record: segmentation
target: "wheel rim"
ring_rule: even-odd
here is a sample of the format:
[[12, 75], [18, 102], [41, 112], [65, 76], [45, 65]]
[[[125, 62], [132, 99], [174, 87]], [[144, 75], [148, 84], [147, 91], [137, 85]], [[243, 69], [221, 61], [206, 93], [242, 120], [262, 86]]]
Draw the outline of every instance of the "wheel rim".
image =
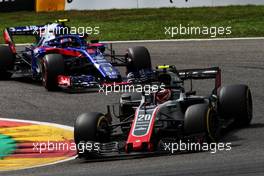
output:
[[108, 130], [108, 123], [104, 116], [103, 116], [101, 117], [100, 117], [97, 123], [97, 133], [96, 138], [104, 141], [105, 140], [107, 139], [107, 135], [106, 131]]
[[42, 72], [42, 82], [44, 86], [46, 86], [47, 74], [45, 63], [43, 62], [41, 69], [42, 68], [41, 74]]
[[211, 140], [215, 142], [216, 140], [217, 142], [217, 138], [219, 130], [218, 131], [219, 127], [219, 122], [217, 117], [212, 115], [214, 114], [213, 113], [211, 108], [208, 108], [208, 110], [206, 116], [206, 125], [208, 136]]

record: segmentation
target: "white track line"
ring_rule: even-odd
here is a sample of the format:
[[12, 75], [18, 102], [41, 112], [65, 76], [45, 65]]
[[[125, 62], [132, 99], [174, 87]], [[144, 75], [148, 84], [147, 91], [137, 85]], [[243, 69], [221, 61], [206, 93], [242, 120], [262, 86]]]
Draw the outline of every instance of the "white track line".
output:
[[[138, 40], [120, 41], [101, 41], [101, 43], [117, 43], [115, 44], [122, 43], [150, 43], [167, 42], [185, 42], [202, 41], [226, 41], [243, 40], [264, 40], [264, 37], [246, 37], [242, 38], [217, 38], [199, 39], [174, 39], [150, 40]], [[32, 45], [30, 44], [32, 43], [24, 43], [20, 44], [16, 44], [16, 46]]]
[[244, 38], [217, 38], [201, 39], [173, 39], [151, 40], [139, 40], [123, 41], [102, 41], [102, 43], [150, 43], [167, 42], [185, 42], [202, 41], [225, 41], [242, 40], [263, 40], [264, 38], [264, 37], [248, 37]]
[[[30, 123], [40, 125], [46, 125], [59, 128], [71, 131], [75, 130], [74, 129], [74, 128], [69, 126], [52, 123], [46, 122], [35, 121], [29, 120], [13, 119], [4, 118], [0, 118], [0, 120], [7, 121], [15, 122]], [[75, 156], [62, 160], [46, 164], [38, 165], [30, 167], [26, 167], [21, 169], [16, 169], [19, 170], [30, 169], [39, 167], [48, 166], [61, 163], [72, 160], [76, 158], [76, 156]], [[9, 171], [9, 170], [6, 170], [7, 171], [2, 171], [4, 172]], [[10, 170], [10, 171], [16, 171], [14, 170]]]

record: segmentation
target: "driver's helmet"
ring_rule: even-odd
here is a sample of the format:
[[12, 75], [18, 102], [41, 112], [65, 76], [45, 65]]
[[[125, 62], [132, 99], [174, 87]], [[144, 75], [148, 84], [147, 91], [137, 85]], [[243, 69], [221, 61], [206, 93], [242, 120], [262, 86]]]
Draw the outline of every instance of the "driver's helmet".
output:
[[164, 84], [168, 86], [171, 85], [172, 79], [171, 75], [168, 73], [160, 73], [158, 76], [158, 80], [159, 82]]
[[59, 25], [56, 23], [52, 23], [54, 24], [49, 24], [44, 26], [40, 34], [40, 37], [43, 44], [44, 42], [44, 44], [56, 38], [56, 33]]
[[177, 73], [174, 73], [170, 71], [166, 71], [168, 72], [162, 72], [158, 73], [158, 82], [159, 82], [163, 84], [168, 87], [173, 87], [182, 86], [181, 82], [182, 82], [180, 78]]
[[172, 93], [170, 89], [164, 89], [164, 90], [157, 92], [155, 96], [156, 98], [156, 102], [159, 104], [161, 104], [171, 99]]
[[48, 45], [48, 42], [55, 39], [56, 37], [54, 33], [48, 33], [44, 35], [43, 35], [40, 40], [39, 43], [39, 45]]

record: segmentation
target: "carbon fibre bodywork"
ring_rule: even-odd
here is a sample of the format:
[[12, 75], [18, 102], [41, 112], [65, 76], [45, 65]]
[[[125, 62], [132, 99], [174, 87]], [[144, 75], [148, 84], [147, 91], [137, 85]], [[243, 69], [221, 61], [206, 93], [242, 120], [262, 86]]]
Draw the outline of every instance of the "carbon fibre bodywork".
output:
[[[121, 96], [117, 112], [115, 106], [108, 106], [107, 113], [99, 115], [105, 117], [108, 124], [103, 129], [99, 129], [99, 133], [103, 134], [104, 137], [92, 138], [86, 137], [90, 134], [80, 132], [81, 127], [88, 127], [89, 123], [85, 122], [86, 115], [78, 116], [75, 126], [75, 140], [77, 147], [80, 143], [84, 145], [88, 143], [92, 146], [97, 145], [96, 149], [92, 147], [85, 154], [79, 153], [79, 157], [93, 158], [123, 156], [127, 156], [148, 155], [170, 153], [171, 151], [166, 150], [166, 142], [177, 142], [182, 141], [187, 143], [194, 142], [199, 143], [217, 141], [222, 130], [227, 128], [235, 122], [234, 116], [226, 118], [219, 109], [219, 101], [222, 97], [218, 94], [221, 87], [221, 71], [218, 67], [202, 69], [192, 69], [178, 70], [173, 66], [161, 66], [155, 71], [157, 83], [167, 83], [164, 90], [168, 90], [170, 96], [162, 101], [158, 98], [159, 92], [154, 92], [149, 95], [142, 93], [126, 93]], [[190, 91], [185, 91], [183, 84], [184, 80], [192, 80], [195, 79], [215, 79], [215, 86], [212, 90], [209, 96], [198, 96], [192, 89], [192, 83]], [[119, 119], [119, 123], [113, 123], [112, 117]], [[166, 81], [166, 76], [171, 77]], [[248, 107], [250, 112], [252, 107]], [[94, 117], [91, 114], [89, 118]]]

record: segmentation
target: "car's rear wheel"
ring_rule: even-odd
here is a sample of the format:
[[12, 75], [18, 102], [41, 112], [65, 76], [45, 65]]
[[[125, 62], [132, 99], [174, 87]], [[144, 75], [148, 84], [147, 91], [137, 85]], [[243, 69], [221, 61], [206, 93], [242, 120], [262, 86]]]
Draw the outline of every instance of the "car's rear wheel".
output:
[[64, 63], [64, 59], [62, 55], [58, 54], [47, 54], [43, 59], [41, 73], [42, 71], [42, 82], [45, 88], [49, 91], [53, 91], [58, 89], [58, 76], [64, 74], [64, 67], [65, 67]]
[[187, 109], [185, 113], [184, 124], [184, 131], [186, 135], [204, 134], [203, 136], [206, 141], [209, 142], [214, 142], [218, 140], [220, 132], [220, 128], [219, 121], [218, 117], [215, 115], [214, 111], [208, 104], [204, 103], [202, 104], [196, 104], [189, 107]]
[[9, 79], [12, 75], [12, 73], [10, 71], [13, 69], [14, 65], [14, 56], [9, 47], [7, 46], [0, 46], [0, 79]]
[[152, 67], [150, 54], [147, 48], [146, 48], [142, 46], [137, 46], [135, 47], [129, 48], [127, 51], [127, 55], [129, 64], [128, 64], [127, 68], [127, 72], [138, 72], [139, 70], [146, 69], [151, 69]]
[[229, 85], [231, 86], [226, 86], [221, 88], [219, 92], [219, 111], [222, 117], [225, 118], [234, 118], [235, 120], [235, 124], [237, 127], [241, 127], [248, 126], [250, 123], [252, 119], [253, 115], [253, 107], [251, 91], [247, 85]]
[[[89, 112], [91, 113], [86, 113], [79, 116], [76, 120], [74, 127], [74, 137], [75, 143], [78, 147], [78, 144], [83, 143], [90, 142], [88, 141], [95, 142], [104, 142], [108, 140], [109, 138], [109, 123], [107, 119], [103, 114], [95, 112]], [[78, 149], [78, 153], [80, 157], [85, 156], [91, 156], [95, 153], [88, 153], [84, 151], [80, 152]]]

